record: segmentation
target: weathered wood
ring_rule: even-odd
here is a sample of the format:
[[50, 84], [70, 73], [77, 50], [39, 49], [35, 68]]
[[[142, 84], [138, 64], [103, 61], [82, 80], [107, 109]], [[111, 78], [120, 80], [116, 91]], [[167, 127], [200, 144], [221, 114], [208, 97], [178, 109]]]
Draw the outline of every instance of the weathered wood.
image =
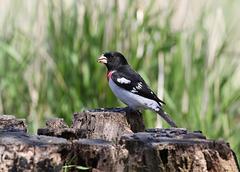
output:
[[128, 157], [128, 152], [126, 149], [118, 147], [110, 142], [108, 141], [96, 139], [81, 139], [77, 140], [74, 140], [73, 143], [74, 155], [77, 155], [76, 159], [74, 160], [74, 164], [76, 164], [84, 166], [91, 167], [93, 171], [120, 171], [124, 171], [125, 167], [125, 162], [127, 161]]
[[12, 119], [16, 119], [15, 116], [11, 115], [0, 115], [0, 120], [7, 120]]
[[21, 131], [26, 132], [28, 131], [28, 127], [26, 123], [26, 120], [24, 119], [16, 119], [14, 116], [10, 115], [0, 115], [0, 132], [1, 130], [4, 131]]
[[72, 128], [78, 128], [82, 129], [87, 132], [85, 133], [86, 137], [92, 139], [104, 139], [108, 141], [111, 141], [118, 142], [123, 134], [131, 134], [129, 133], [144, 131], [145, 127], [141, 112], [137, 113], [129, 108], [116, 108], [112, 109], [108, 108], [109, 109], [96, 109], [91, 111], [87, 111], [75, 113], [72, 122]]
[[60, 171], [67, 155], [71, 150], [71, 142], [67, 141], [66, 139], [54, 137], [44, 136], [40, 136], [23, 132], [0, 132], [0, 171], [56, 171]]
[[61, 137], [65, 138], [69, 140], [72, 140], [80, 138], [99, 139], [104, 139], [110, 141], [118, 142], [123, 134], [128, 134], [130, 133], [144, 131], [145, 127], [141, 113], [135, 111], [130, 108], [109, 108], [105, 109], [96, 109], [88, 111], [81, 112], [75, 113], [72, 122], [71, 129], [67, 125], [62, 118], [54, 118], [47, 121], [45, 128], [38, 129], [38, 134], [43, 135]]
[[138, 111], [133, 110], [132, 108], [126, 107], [123, 108], [121, 107], [117, 108], [101, 108], [90, 110], [86, 110], [83, 112], [113, 112], [122, 114], [126, 115], [126, 117], [127, 121], [130, 126], [130, 128], [134, 133], [139, 132], [141, 132], [145, 130], [145, 126], [144, 121], [142, 115], [142, 113]]
[[172, 128], [170, 129], [159, 129], [147, 130], [148, 132], [137, 133], [133, 134], [124, 135], [122, 138], [122, 143], [124, 143], [126, 148], [129, 152], [129, 158], [127, 167], [128, 167], [127, 171], [172, 171], [170, 172], [179, 171], [201, 171], [205, 172], [210, 171], [239, 171], [238, 166], [229, 144], [223, 141], [217, 141], [208, 139], [199, 132], [200, 131], [192, 132], [185, 129], [177, 128]]
[[86, 138], [86, 134], [85, 136], [86, 131], [82, 129], [72, 128], [39, 128], [37, 133], [38, 135], [53, 136], [67, 139], [68, 140], [74, 140], [80, 138]]
[[69, 128], [67, 124], [66, 123], [63, 118], [51, 118], [53, 119], [49, 119], [46, 123], [45, 128], [39, 128], [37, 132], [38, 135], [54, 136], [57, 137], [66, 138], [64, 139], [72, 140], [80, 138], [86, 138], [86, 132], [84, 129], [78, 128]]
[[46, 121], [45, 129], [46, 128], [69, 128], [69, 127], [66, 122], [65, 122], [63, 118], [53, 118]]
[[[116, 108], [110, 113], [111, 109], [105, 109], [101, 113], [99, 109], [75, 114], [73, 121], [72, 128], [68, 128], [63, 119], [51, 119], [46, 124], [47, 128], [39, 129], [38, 133], [55, 136], [57, 137], [43, 136], [39, 136], [22, 132], [14, 132], [14, 127], [9, 131], [5, 129], [0, 130], [0, 171], [61, 171], [62, 166], [75, 156], [71, 164], [80, 165], [86, 167], [91, 167], [90, 171], [96, 172], [105, 171], [141, 171], [208, 171], [239, 171], [237, 159], [234, 153], [227, 142], [207, 139], [200, 131], [189, 131], [183, 128], [149, 129], [144, 132], [132, 132], [131, 124], [127, 118], [127, 113], [120, 108]], [[134, 120], [132, 121], [135, 126], [135, 131], [144, 129], [140, 119], [135, 120], [141, 124], [134, 124]], [[3, 120], [9, 119], [10, 124], [14, 118], [5, 116]], [[75, 168], [68, 168], [68, 171], [79, 171]], [[131, 119], [139, 117], [139, 114], [134, 112], [136, 116]], [[112, 141], [113, 137], [118, 141]], [[67, 140], [59, 137], [69, 138]], [[89, 139], [80, 138], [84, 137]]]

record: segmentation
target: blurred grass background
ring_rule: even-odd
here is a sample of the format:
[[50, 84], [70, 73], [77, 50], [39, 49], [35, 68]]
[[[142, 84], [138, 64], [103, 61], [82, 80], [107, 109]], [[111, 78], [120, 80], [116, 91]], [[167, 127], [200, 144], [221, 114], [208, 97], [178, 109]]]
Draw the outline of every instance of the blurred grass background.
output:
[[[37, 128], [44, 126], [46, 120], [55, 117], [63, 117], [70, 125], [74, 112], [95, 108], [125, 106], [113, 94], [107, 84], [105, 66], [97, 63], [97, 58], [106, 51], [115, 50], [123, 53], [133, 68], [140, 73], [149, 85], [167, 104], [164, 108], [179, 126], [192, 130], [201, 130], [203, 134], [212, 139], [220, 139], [228, 142], [240, 158], [240, 141], [239, 137], [240, 127], [240, 51], [239, 8], [240, 2], [236, 0], [228, 1], [221, 0], [217, 1], [190, 1], [186, 0], [172, 1], [145, 1], [141, 0], [135, 1], [109, 1], [105, 0], [97, 1], [49, 1], [45, 0], [37, 1], [12, 0], [6, 1], [0, 0], [0, 114], [12, 114], [19, 118], [26, 118], [31, 133], [36, 133]], [[157, 115], [150, 111], [143, 111], [146, 127], [151, 128], [158, 126], [169, 127], [166, 123], [156, 119]]]

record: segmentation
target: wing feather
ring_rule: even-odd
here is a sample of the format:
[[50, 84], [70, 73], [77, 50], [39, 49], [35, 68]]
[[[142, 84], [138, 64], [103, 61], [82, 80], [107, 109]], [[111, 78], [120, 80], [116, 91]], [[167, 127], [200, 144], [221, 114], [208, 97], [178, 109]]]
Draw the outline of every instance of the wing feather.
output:
[[[161, 100], [156, 96], [156, 95], [150, 88], [143, 79], [131, 66], [127, 65], [125, 65], [116, 72], [113, 72], [111, 76], [111, 79], [119, 86], [127, 90], [133, 92], [131, 93], [137, 94], [142, 96], [156, 101], [161, 107], [161, 103], [164, 104], [166, 104]], [[120, 82], [118, 81], [122, 81], [123, 82]]]

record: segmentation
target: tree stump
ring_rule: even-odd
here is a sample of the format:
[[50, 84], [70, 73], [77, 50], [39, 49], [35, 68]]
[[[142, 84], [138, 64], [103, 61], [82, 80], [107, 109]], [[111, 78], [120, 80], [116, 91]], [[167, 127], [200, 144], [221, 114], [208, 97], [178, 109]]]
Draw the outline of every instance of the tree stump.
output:
[[39, 135], [53, 136], [63, 138], [70, 140], [72, 140], [80, 138], [86, 138], [86, 132], [84, 129], [78, 128], [69, 128], [67, 124], [66, 123], [63, 118], [52, 118], [46, 122], [45, 128], [39, 128], [37, 132], [38, 136]]
[[156, 129], [146, 130], [146, 132], [125, 135], [122, 137], [122, 141], [125, 145], [125, 147], [129, 152], [128, 167], [126, 171], [172, 171], [170, 172], [179, 171], [201, 171], [205, 172], [210, 171], [238, 171], [239, 169], [236, 159], [235, 155], [232, 151], [228, 143], [221, 141], [217, 141], [208, 139], [199, 131], [191, 132], [184, 128], [168, 128], [164, 129]]
[[145, 130], [145, 126], [143, 120], [142, 114], [132, 110], [133, 109], [126, 107], [128, 108], [115, 108], [99, 109], [95, 109], [91, 111], [86, 111], [78, 113], [75, 113], [72, 121], [72, 125], [71, 128], [79, 128], [84, 130], [85, 132], [86, 138], [95, 139], [105, 139], [103, 140], [118, 142], [123, 134], [128, 134], [136, 132], [140, 132]]
[[16, 119], [15, 116], [11, 115], [0, 115], [0, 132], [1, 130], [6, 131], [20, 131], [27, 132], [28, 128], [27, 123], [26, 125], [26, 120], [24, 119]]
[[[39, 135], [29, 134], [18, 129], [20, 125], [16, 125], [16, 130], [13, 124], [9, 129], [6, 120], [11, 124], [16, 123], [12, 120], [19, 120], [9, 116], [0, 117], [0, 134], [0, 171], [61, 171], [63, 165], [68, 164], [69, 160], [72, 159], [71, 165], [80, 165], [84, 167], [89, 167], [89, 171], [97, 172], [106, 171], [132, 172], [133, 171], [171, 171], [175, 172], [182, 171], [230, 171], [239, 171], [238, 161], [234, 153], [227, 142], [207, 139], [200, 131], [189, 131], [184, 128], [151, 129], [143, 130], [145, 128], [141, 114], [135, 112], [128, 108], [117, 108], [113, 109], [97, 109], [74, 114], [72, 126], [70, 129], [66, 124], [63, 119], [54, 118], [47, 121], [45, 128], [37, 130]], [[70, 166], [67, 171], [77, 171], [79, 170]]]
[[67, 155], [71, 150], [71, 142], [69, 142], [65, 139], [61, 138], [45, 136], [40, 136], [23, 132], [12, 132], [6, 131], [4, 132], [0, 132], [0, 171], [42, 171], [61, 171], [64, 161]]
[[109, 141], [97, 139], [78, 139], [80, 140], [75, 140], [73, 141], [73, 145], [74, 155], [77, 155], [73, 163], [76, 164], [87, 167], [91, 167], [93, 172], [94, 171], [100, 171], [98, 172], [105, 171], [117, 171], [122, 172], [120, 171], [125, 171], [125, 168], [128, 157], [128, 150], [120, 146], [117, 146]]

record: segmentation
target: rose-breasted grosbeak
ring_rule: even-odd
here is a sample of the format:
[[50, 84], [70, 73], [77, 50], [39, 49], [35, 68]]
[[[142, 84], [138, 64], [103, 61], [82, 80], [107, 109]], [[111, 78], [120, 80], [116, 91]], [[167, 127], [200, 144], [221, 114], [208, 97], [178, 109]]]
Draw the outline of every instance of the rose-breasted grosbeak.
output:
[[149, 87], [140, 75], [130, 66], [125, 58], [121, 53], [117, 52], [110, 51], [105, 53], [98, 58], [98, 62], [105, 64], [108, 70], [107, 77], [108, 82], [110, 87], [115, 95], [124, 103], [133, 109], [138, 110], [149, 109], [157, 113], [172, 127], [177, 127], [176, 123], [174, 122], [162, 108], [162, 104], [166, 104], [156, 96], [156, 95]]

